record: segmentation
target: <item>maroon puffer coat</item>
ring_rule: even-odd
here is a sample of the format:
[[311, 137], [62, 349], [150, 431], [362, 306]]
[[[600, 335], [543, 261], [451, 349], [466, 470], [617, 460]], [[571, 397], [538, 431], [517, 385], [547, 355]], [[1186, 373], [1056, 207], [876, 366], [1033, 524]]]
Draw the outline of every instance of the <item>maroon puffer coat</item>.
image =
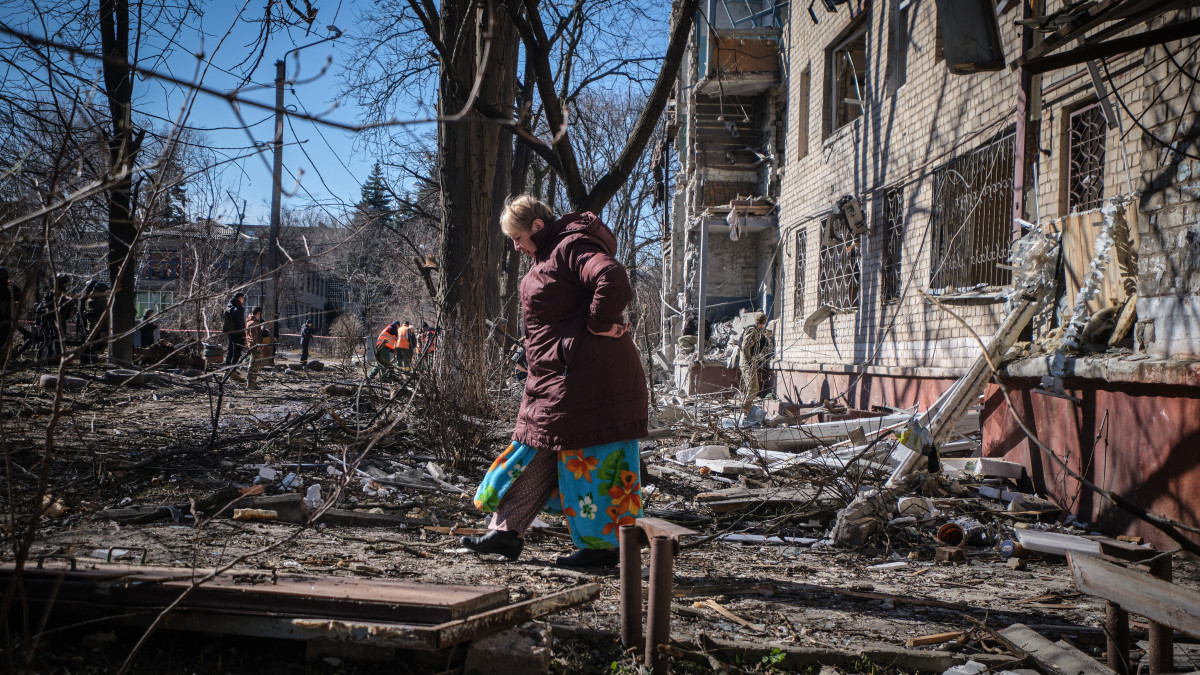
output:
[[537, 247], [536, 260], [521, 282], [520, 294], [527, 339], [528, 376], [513, 439], [536, 448], [561, 451], [644, 437], [647, 433], [648, 416], [646, 379], [631, 335], [615, 338], [595, 335], [588, 329], [603, 332], [624, 321], [624, 311], [633, 294], [625, 268], [613, 258], [617, 242], [612, 232], [592, 213], [569, 213], [531, 236]]

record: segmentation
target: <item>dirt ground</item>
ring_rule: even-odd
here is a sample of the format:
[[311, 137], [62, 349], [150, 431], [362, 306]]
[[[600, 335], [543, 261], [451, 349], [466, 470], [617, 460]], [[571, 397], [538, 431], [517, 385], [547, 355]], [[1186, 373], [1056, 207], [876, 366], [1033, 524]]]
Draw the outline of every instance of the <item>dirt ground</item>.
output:
[[[503, 443], [504, 419], [511, 419], [516, 397], [501, 398], [492, 419], [438, 417], [438, 409], [390, 386], [360, 390], [361, 373], [340, 365], [321, 372], [288, 371], [269, 374], [259, 392], [172, 375], [142, 388], [103, 385], [99, 369], [72, 368], [70, 374], [88, 379], [83, 391], [66, 391], [56, 405], [55, 392], [40, 386], [34, 371], [4, 381], [2, 438], [7, 458], [3, 562], [12, 562], [37, 497], [48, 437], [52, 449], [44, 492], [62, 504], [62, 515], [40, 518], [27, 556], [70, 555], [82, 565], [101, 562], [108, 549], [145, 549], [149, 565], [213, 567], [295, 535], [294, 539], [238, 564], [239, 569], [508, 587], [512, 601], [561, 589], [595, 578], [604, 586], [598, 601], [545, 618], [554, 628], [554, 669], [558, 672], [637, 672], [634, 654], [620, 650], [616, 570], [585, 574], [553, 567], [554, 558], [572, 549], [564, 527], [552, 517], [531, 533], [520, 561], [512, 562], [475, 556], [460, 548], [455, 537], [415, 526], [406, 528], [315, 527], [296, 534], [301, 525], [202, 518], [198, 527], [184, 513], [179, 523], [118, 524], [96, 514], [103, 509], [187, 502], [231, 486], [251, 486], [263, 463], [282, 468], [277, 479], [265, 483], [265, 494], [279, 494], [286, 463], [319, 465], [299, 468], [302, 490], [319, 482], [322, 496], [338, 506], [435, 519], [442, 526], [481, 527], [484, 519], [471, 505], [470, 493]], [[966, 563], [935, 564], [933, 531], [927, 526], [895, 526], [856, 550], [796, 544], [747, 544], [703, 538], [687, 540], [675, 568], [672, 637], [681, 644], [709, 639], [844, 650], [879, 644], [903, 646], [910, 637], [972, 629], [974, 620], [998, 629], [1019, 622], [1099, 656], [1103, 650], [1104, 603], [1075, 592], [1064, 558], [1032, 556], [1024, 570], [1011, 570], [989, 542], [968, 547]], [[194, 673], [308, 673], [441, 672], [454, 669], [452, 655], [444, 663], [413, 657], [385, 664], [333, 657], [308, 659], [303, 643], [160, 632], [141, 650], [131, 672]], [[715, 514], [694, 498], [698, 492], [731, 487], [690, 467], [671, 466], [667, 472], [650, 471], [665, 462], [666, 450], [687, 441], [721, 440], [717, 426], [704, 424], [665, 433], [643, 445], [646, 508], [684, 517], [702, 534], [751, 533], [821, 539], [833, 513], [795, 504]], [[24, 632], [10, 621], [5, 648], [9, 665], [31, 653], [29, 672], [94, 673], [115, 672], [142, 632], [111, 622]], [[395, 426], [373, 443], [362, 463], [386, 470], [435, 462], [464, 493], [399, 488], [371, 495], [353, 480], [339, 493], [326, 456], [356, 457], [368, 435], [354, 432]], [[961, 640], [922, 649], [986, 653], [997, 648], [980, 629]], [[987, 521], [993, 542], [1018, 523], [961, 498], [961, 507]], [[1200, 669], [1200, 655], [1191, 644], [1177, 644], [1176, 664], [1189, 671]], [[1175, 560], [1174, 581], [1196, 587], [1200, 573], [1193, 562]], [[783, 486], [806, 485], [828, 477], [801, 473], [773, 479]], [[768, 663], [744, 663], [741, 670], [782, 672]], [[679, 662], [676, 671], [710, 672], [710, 667]], [[862, 664], [862, 672], [895, 672], [885, 664]], [[212, 422], [220, 398], [215, 444]]]

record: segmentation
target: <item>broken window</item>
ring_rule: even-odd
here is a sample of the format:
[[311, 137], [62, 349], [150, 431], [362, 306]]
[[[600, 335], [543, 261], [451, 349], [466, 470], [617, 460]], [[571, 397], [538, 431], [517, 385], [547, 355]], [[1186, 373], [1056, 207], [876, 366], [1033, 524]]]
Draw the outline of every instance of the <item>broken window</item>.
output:
[[933, 174], [933, 211], [931, 215], [932, 264], [931, 287], [937, 289], [964, 289], [980, 285], [1001, 286], [1010, 284], [1010, 270], [997, 266], [1006, 263], [1012, 237], [1012, 214], [1015, 135], [1011, 132], [937, 168]]
[[796, 232], [795, 241], [794, 257], [795, 265], [794, 290], [794, 315], [796, 321], [803, 321], [805, 317], [804, 307], [806, 260], [807, 248], [806, 244], [807, 234], [806, 230], [802, 228]]
[[808, 155], [808, 147], [811, 77], [811, 69], [806, 67], [800, 75], [799, 86], [798, 116], [797, 133], [798, 141], [796, 159], [801, 159]]
[[904, 0], [893, 7], [890, 18], [889, 43], [889, 88], [892, 95], [907, 82], [907, 60], [909, 45], [910, 0]]
[[901, 275], [903, 236], [904, 231], [903, 222], [904, 216], [903, 187], [895, 187], [885, 191], [882, 206], [883, 235], [882, 260], [882, 293], [884, 302], [899, 300], [902, 293]]
[[1107, 125], [1099, 102], [1070, 113], [1068, 124], [1068, 205], [1067, 212], [1083, 211], [1100, 207], [1103, 196], [1103, 172]]
[[857, 307], [859, 299], [860, 248], [858, 238], [841, 218], [828, 217], [821, 225], [822, 236], [820, 250], [820, 270], [818, 290], [819, 303], [841, 310]]
[[827, 135], [857, 119], [863, 114], [865, 103], [865, 92], [867, 72], [867, 11], [850, 32], [848, 37], [835, 44], [827, 53], [828, 93], [827, 123], [826, 127]]

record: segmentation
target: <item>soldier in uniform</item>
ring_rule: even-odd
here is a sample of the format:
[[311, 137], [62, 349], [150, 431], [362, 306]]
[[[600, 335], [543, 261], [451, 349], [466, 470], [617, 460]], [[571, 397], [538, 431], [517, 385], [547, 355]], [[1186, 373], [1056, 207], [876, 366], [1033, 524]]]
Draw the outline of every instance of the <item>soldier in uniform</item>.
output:
[[93, 279], [85, 286], [84, 291], [79, 300], [79, 316], [84, 346], [81, 355], [81, 362], [86, 364], [99, 362], [108, 340], [108, 324], [106, 320], [107, 296], [109, 288], [105, 282]]

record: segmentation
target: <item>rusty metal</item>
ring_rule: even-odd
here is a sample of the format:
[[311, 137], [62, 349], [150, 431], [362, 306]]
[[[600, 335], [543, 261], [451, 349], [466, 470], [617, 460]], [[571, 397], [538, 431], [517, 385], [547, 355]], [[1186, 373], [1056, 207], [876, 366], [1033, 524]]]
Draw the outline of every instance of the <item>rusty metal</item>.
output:
[[1117, 604], [1112, 602], [1106, 602], [1106, 616], [1107, 666], [1119, 675], [1128, 675], [1129, 653], [1130, 636], [1129, 632], [1128, 613]]
[[[1175, 673], [1173, 657], [1173, 629], [1169, 626], [1150, 621], [1149, 628], [1148, 649], [1149, 673]], [[1149, 567], [1151, 575], [1166, 581], [1172, 581], [1172, 565], [1170, 556], [1165, 555], [1152, 562]]]
[[665, 675], [668, 671], [668, 662], [659, 652], [658, 644], [668, 644], [670, 639], [670, 607], [672, 592], [673, 564], [677, 542], [667, 535], [658, 535], [651, 539], [649, 594], [647, 613], [647, 631], [645, 647], [645, 663], [655, 675]]
[[623, 646], [640, 650], [644, 649], [642, 627], [641, 578], [641, 562], [639, 532], [636, 525], [622, 525], [619, 529], [620, 561], [620, 606], [621, 638]]

